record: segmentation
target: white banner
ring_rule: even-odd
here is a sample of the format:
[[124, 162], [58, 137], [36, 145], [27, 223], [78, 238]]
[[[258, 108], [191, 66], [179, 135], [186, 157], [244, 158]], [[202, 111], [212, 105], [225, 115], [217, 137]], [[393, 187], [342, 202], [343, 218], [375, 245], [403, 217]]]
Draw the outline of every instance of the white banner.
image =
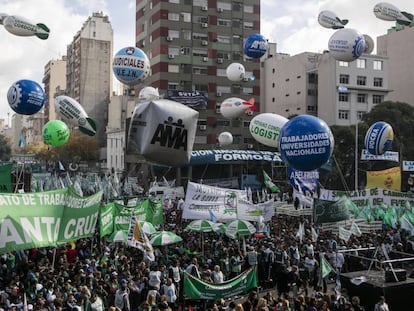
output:
[[350, 198], [351, 200], [356, 206], [361, 207], [369, 205], [372, 207], [375, 207], [384, 204], [390, 206], [405, 206], [408, 202], [410, 205], [414, 205], [414, 194], [412, 193], [399, 192], [391, 190], [376, 188], [371, 189], [366, 189], [355, 191], [339, 191], [323, 189], [320, 190], [320, 199], [324, 200], [333, 201], [337, 200], [344, 195]]
[[270, 200], [264, 203], [254, 204], [247, 199], [247, 192], [244, 190], [240, 190], [221, 188], [189, 182], [187, 186], [187, 190], [185, 200], [183, 207], [183, 219], [207, 219], [222, 222], [237, 219], [242, 219], [252, 221], [258, 221], [259, 217], [262, 216], [264, 221], [269, 221], [274, 214], [274, 201]]
[[370, 152], [366, 149], [362, 149], [361, 158], [361, 160], [384, 160], [388, 161], [399, 162], [399, 153], [397, 152], [391, 151], [387, 151], [384, 153], [380, 155], [376, 155], [369, 153]]
[[403, 171], [414, 171], [414, 161], [403, 161]]
[[237, 218], [240, 219], [257, 222], [262, 216], [264, 221], [270, 221], [275, 212], [275, 204], [273, 199], [259, 204], [254, 204], [249, 201], [242, 198], [238, 198], [237, 211]]

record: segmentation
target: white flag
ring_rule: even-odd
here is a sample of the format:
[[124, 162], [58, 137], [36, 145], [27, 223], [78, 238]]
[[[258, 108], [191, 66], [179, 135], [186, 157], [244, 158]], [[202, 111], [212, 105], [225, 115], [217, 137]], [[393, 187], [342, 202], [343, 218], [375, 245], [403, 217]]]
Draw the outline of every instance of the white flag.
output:
[[351, 234], [353, 234], [358, 237], [362, 236], [362, 233], [358, 225], [353, 221], [349, 230], [353, 233]]
[[297, 232], [295, 237], [299, 239], [300, 243], [302, 243], [304, 236], [305, 232], [304, 227], [304, 223], [300, 223], [299, 228]]
[[311, 229], [312, 238], [312, 242], [316, 243], [318, 238], [318, 234], [314, 228], [313, 226]]
[[352, 232], [351, 231], [346, 229], [343, 227], [339, 227], [339, 238], [345, 241], [345, 242], [349, 242], [348, 241], [350, 238], [352, 234]]

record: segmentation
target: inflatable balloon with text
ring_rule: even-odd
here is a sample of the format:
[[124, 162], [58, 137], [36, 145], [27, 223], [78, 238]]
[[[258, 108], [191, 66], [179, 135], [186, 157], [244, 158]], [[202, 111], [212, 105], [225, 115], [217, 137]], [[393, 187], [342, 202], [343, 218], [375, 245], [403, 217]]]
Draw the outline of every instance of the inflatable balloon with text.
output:
[[42, 130], [42, 134], [43, 140], [45, 144], [50, 145], [54, 147], [58, 147], [64, 145], [69, 139], [70, 135], [70, 131], [67, 125], [63, 121], [59, 120], [49, 120], [44, 126]]
[[282, 128], [279, 135], [279, 150], [283, 161], [293, 168], [300, 171], [310, 171], [318, 168], [327, 162], [332, 154], [334, 146], [334, 137], [328, 125], [322, 119], [309, 115], [299, 115], [290, 120]]
[[340, 61], [350, 62], [355, 60], [363, 54], [366, 49], [365, 40], [363, 35], [354, 29], [347, 28], [343, 28], [338, 30], [330, 37], [328, 45], [330, 54], [337, 60]]
[[16, 113], [24, 115], [32, 115], [36, 113], [41, 110], [44, 105], [46, 100], [46, 96], [44, 91], [40, 85], [36, 82], [31, 80], [19, 80], [12, 85], [9, 89], [7, 95], [7, 99], [10, 106]]
[[140, 49], [136, 47], [126, 47], [117, 52], [113, 60], [113, 66], [112, 66], [115, 76], [120, 82], [129, 86], [134, 86], [139, 83], [145, 80], [148, 76], [150, 72], [150, 62], [148, 56]]
[[382, 121], [374, 123], [368, 130], [366, 134], [364, 142], [365, 146], [369, 153], [376, 155], [380, 155], [391, 149], [392, 143], [394, 138], [394, 134], [393, 129], [390, 124]]
[[261, 113], [253, 118], [250, 123], [249, 129], [251, 134], [255, 140], [267, 146], [278, 148], [279, 146], [279, 136], [281, 128], [290, 120], [282, 116], [272, 113]]
[[263, 35], [255, 33], [257, 34], [252, 34], [247, 37], [244, 42], [243, 50], [245, 55], [252, 58], [259, 58], [261, 57], [267, 52], [268, 48], [268, 41]]

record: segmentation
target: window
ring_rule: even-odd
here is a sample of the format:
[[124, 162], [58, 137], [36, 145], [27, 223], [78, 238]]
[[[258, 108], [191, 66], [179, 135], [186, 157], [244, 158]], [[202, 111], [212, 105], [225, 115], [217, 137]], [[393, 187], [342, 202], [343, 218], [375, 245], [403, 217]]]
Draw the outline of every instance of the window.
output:
[[218, 0], [217, 4], [217, 8], [224, 10], [231, 11], [231, 3], [229, 2], [219, 2]]
[[309, 96], [317, 96], [317, 89], [308, 89], [307, 93], [308, 93]]
[[187, 47], [185, 47], [187, 46], [181, 47], [181, 51], [180, 49], [181, 55], [191, 55], [191, 47]]
[[225, 60], [231, 60], [231, 54], [230, 52], [218, 51], [217, 54], [217, 58], [221, 58]]
[[194, 66], [193, 69], [193, 74], [200, 75], [206, 75], [207, 73], [207, 67], [200, 67]]
[[229, 19], [223, 19], [221, 18], [217, 20], [217, 25], [220, 26], [231, 27], [231, 20]]
[[273, 81], [272, 86], [272, 88], [275, 88], [275, 83]]
[[318, 81], [318, 75], [315, 73], [309, 73], [308, 76], [308, 83], [311, 84], [316, 84]]
[[168, 90], [176, 90], [178, 89], [179, 83], [173, 82], [168, 82]]
[[307, 106], [307, 111], [310, 112], [316, 112], [316, 106], [310, 105]]
[[345, 74], [341, 74], [339, 78], [339, 83], [342, 84], [349, 84], [349, 75]]
[[172, 3], [179, 4], [180, 2], [180, 0], [170, 0], [167, 2]]
[[373, 70], [380, 70], [381, 72], [383, 65], [383, 61], [378, 60], [374, 60], [373, 63]]
[[348, 120], [349, 118], [349, 111], [347, 110], [339, 110], [338, 113], [338, 117], [339, 119]]
[[208, 92], [208, 85], [204, 84], [194, 84], [194, 88], [193, 91], [206, 92]]
[[243, 3], [241, 2], [233, 2], [232, 6], [232, 10], [235, 11], [239, 12], [241, 11], [243, 7]]
[[169, 47], [168, 50], [168, 54], [171, 55], [178, 56], [180, 52], [180, 48], [176, 47]]
[[253, 5], [246, 5], [245, 3], [244, 8], [244, 12], [247, 13], [254, 13], [253, 9]]
[[362, 69], [366, 68], [366, 61], [367, 60], [358, 58], [356, 61], [356, 67]]
[[362, 120], [363, 116], [367, 113], [364, 111], [357, 111], [357, 118], [359, 121]]
[[216, 73], [217, 76], [223, 77], [227, 77], [226, 69], [223, 69], [217, 68]]
[[182, 29], [182, 38], [185, 40], [192, 40], [192, 31], [189, 29]]
[[193, 33], [193, 39], [196, 40], [207, 40], [208, 42], [208, 34], [204, 33]]
[[253, 22], [247, 21], [245, 21], [244, 24], [244, 29], [253, 29]]
[[232, 27], [235, 28], [241, 28], [241, 20], [239, 19], [233, 19], [232, 22]]
[[357, 76], [357, 85], [366, 85], [366, 76]]
[[228, 94], [232, 93], [231, 92], [231, 87], [229, 86], [220, 86], [218, 85], [216, 89], [217, 93]]
[[208, 1], [206, 0], [193, 0], [193, 6], [202, 6], [200, 7], [208, 6]]
[[217, 38], [217, 42], [220, 43], [231, 43], [231, 37], [229, 36], [218, 35]]
[[342, 67], [348, 67], [349, 65], [349, 63], [344, 61], [339, 61], [339, 66]]
[[358, 95], [357, 93], [357, 103], [366, 103], [367, 101], [367, 94], [363, 94], [359, 93]]
[[373, 82], [374, 87], [382, 87], [383, 85], [383, 78], [378, 77], [374, 77]]
[[173, 73], [179, 73], [179, 65], [177, 64], [178, 65], [172, 64], [168, 64], [168, 72]]
[[197, 24], [206, 23], [208, 23], [208, 17], [206, 16], [202, 16], [194, 15], [193, 18], [193, 22]]
[[177, 30], [170, 30], [172, 29], [168, 30], [168, 37], [176, 38], [180, 38], [179, 31]]
[[372, 94], [372, 103], [375, 104], [379, 104], [383, 102], [384, 98], [384, 96], [382, 95], [378, 95], [374, 94], [373, 96]]
[[349, 97], [347, 93], [340, 93], [338, 94], [339, 96], [338, 98], [339, 102], [347, 102], [349, 101]]
[[193, 56], [195, 56], [208, 57], [208, 52], [207, 50], [197, 49], [193, 49]]
[[216, 126], [230, 126], [230, 120], [218, 119], [216, 123]]
[[179, 21], [179, 16], [181, 16], [177, 13], [169, 12], [168, 15], [168, 20], [173, 21]]
[[183, 22], [191, 22], [191, 13], [186, 12], [182, 12], [181, 14]]
[[242, 92], [244, 94], [253, 94], [253, 88], [251, 87], [243, 87]]

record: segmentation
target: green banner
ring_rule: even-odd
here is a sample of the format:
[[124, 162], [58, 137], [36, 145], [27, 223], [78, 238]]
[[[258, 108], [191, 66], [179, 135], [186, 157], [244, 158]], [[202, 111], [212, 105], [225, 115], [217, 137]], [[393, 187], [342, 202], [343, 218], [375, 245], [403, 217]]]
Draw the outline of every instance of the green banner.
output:
[[14, 164], [3, 164], [5, 165], [0, 165], [0, 192], [3, 193], [9, 193], [13, 192], [11, 178], [11, 173], [13, 165]]
[[329, 201], [318, 199], [314, 199], [314, 223], [323, 223], [336, 222], [349, 219], [350, 217], [349, 213], [349, 209], [352, 203], [348, 197], [343, 196], [339, 200], [335, 201]]
[[114, 207], [114, 203], [110, 203], [100, 207], [100, 217], [99, 221], [100, 227], [100, 236], [103, 237], [103, 236], [111, 234], [113, 232], [114, 224], [114, 212], [113, 214]]
[[235, 278], [220, 284], [214, 284], [202, 281], [202, 280], [194, 277], [186, 272], [184, 274], [184, 297], [192, 299], [198, 299], [215, 300], [231, 298], [231, 297], [245, 293], [251, 289], [257, 287], [256, 268], [250, 268]]
[[53, 246], [86, 237], [92, 237], [94, 233], [97, 220], [99, 216], [99, 205], [102, 192], [89, 197], [80, 197], [68, 189], [57, 190], [39, 193], [9, 194], [0, 194], [0, 255], [15, 250], [22, 250], [37, 247]]

